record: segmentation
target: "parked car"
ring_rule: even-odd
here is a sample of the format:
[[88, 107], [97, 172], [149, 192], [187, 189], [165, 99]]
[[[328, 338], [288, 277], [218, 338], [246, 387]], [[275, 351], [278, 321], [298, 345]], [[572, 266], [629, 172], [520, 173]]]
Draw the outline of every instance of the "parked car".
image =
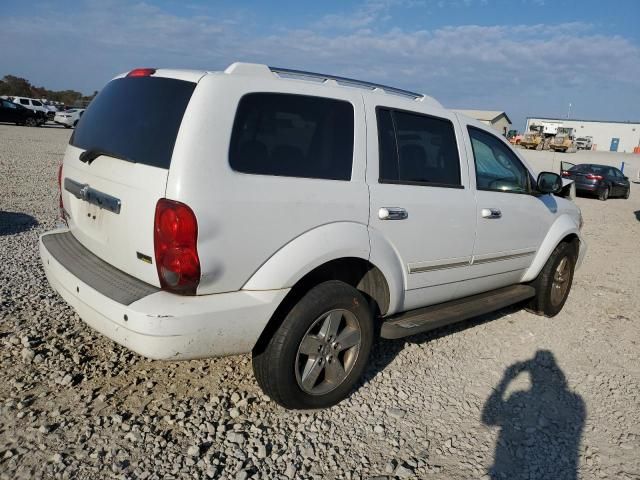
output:
[[42, 102], [47, 111], [47, 116], [48, 120], [53, 120], [56, 114], [59, 110], [56, 106], [50, 103], [46, 103]]
[[579, 193], [596, 194], [600, 200], [606, 201], [609, 197], [621, 197], [628, 200], [630, 193], [630, 183], [628, 178], [617, 168], [604, 165], [590, 164], [579, 164], [562, 171], [562, 176], [575, 182], [576, 191]]
[[556, 194], [562, 187], [561, 175], [544, 171], [537, 176], [505, 139], [480, 122], [443, 108], [436, 100], [418, 93], [337, 77], [236, 62], [223, 72], [137, 69], [112, 79], [92, 102], [72, 136], [59, 173], [61, 210], [68, 227], [47, 233], [40, 238], [40, 256], [49, 282], [89, 325], [119, 343], [151, 359], [178, 360], [252, 352], [256, 380], [273, 400], [288, 408], [320, 408], [336, 404], [350, 392], [365, 368], [374, 339], [406, 337], [520, 302], [539, 314], [553, 316], [560, 312], [568, 296], [574, 272], [585, 254], [580, 211], [574, 203]]
[[14, 97], [13, 102], [20, 105], [33, 111], [42, 112], [44, 115], [44, 121], [41, 123], [45, 123], [47, 121], [49, 114], [49, 110], [45, 106], [40, 100], [24, 97]]
[[76, 127], [77, 124], [84, 113], [85, 109], [71, 109], [58, 112], [53, 119], [55, 123], [62, 125], [66, 128]]
[[592, 148], [592, 137], [588, 136], [586, 137], [580, 137], [576, 139], [576, 148], [579, 150], [591, 150]]
[[33, 111], [11, 101], [3, 99], [0, 102], [0, 122], [5, 122], [14, 123], [18, 125], [25, 125], [33, 127], [41, 125], [45, 121], [45, 117], [43, 113], [39, 111]]

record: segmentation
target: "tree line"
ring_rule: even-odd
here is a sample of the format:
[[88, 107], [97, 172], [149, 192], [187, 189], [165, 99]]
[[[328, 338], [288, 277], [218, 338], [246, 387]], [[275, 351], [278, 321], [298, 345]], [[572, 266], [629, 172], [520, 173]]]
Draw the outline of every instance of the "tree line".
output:
[[82, 106], [87, 104], [99, 93], [95, 90], [91, 96], [85, 96], [80, 92], [73, 90], [66, 90], [58, 91], [50, 90], [44, 87], [38, 87], [33, 85], [26, 79], [12, 75], [5, 75], [0, 82], [0, 95], [36, 98], [37, 99], [46, 99], [50, 101], [57, 101], [69, 106]]

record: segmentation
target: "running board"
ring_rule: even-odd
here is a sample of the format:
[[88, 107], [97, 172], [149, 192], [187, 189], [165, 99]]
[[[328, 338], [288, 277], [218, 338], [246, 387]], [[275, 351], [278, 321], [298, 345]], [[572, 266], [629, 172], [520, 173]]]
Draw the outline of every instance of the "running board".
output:
[[397, 339], [424, 332], [471, 318], [480, 315], [492, 312], [535, 296], [535, 288], [525, 285], [515, 285], [503, 288], [464, 298], [405, 312], [389, 318], [381, 326], [381, 337], [388, 339]]

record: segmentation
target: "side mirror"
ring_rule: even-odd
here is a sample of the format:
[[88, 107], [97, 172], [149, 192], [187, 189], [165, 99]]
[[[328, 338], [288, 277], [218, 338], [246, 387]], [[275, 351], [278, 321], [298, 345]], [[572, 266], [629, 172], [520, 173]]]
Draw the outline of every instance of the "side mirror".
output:
[[558, 174], [551, 172], [542, 172], [538, 175], [537, 182], [537, 189], [542, 193], [546, 194], [553, 193], [557, 193], [561, 191], [563, 186], [562, 179]]

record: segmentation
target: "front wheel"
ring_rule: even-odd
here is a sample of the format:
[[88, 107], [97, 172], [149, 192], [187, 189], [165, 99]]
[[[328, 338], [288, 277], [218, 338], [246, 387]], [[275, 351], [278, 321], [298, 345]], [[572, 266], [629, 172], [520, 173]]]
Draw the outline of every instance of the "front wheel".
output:
[[626, 191], [623, 197], [625, 199], [629, 199], [630, 195], [630, 186], [629, 186]]
[[329, 281], [320, 284], [308, 291], [289, 312], [280, 326], [264, 346], [256, 348], [253, 353], [253, 367], [256, 380], [265, 393], [284, 408], [303, 409], [327, 408], [344, 399], [350, 392], [360, 377], [366, 365], [374, 338], [374, 329], [372, 312], [366, 300], [359, 291], [347, 284], [339, 281]]
[[29, 127], [34, 127], [38, 126], [38, 124], [37, 120], [33, 117], [27, 117], [25, 121], [25, 125]]
[[532, 282], [532, 286], [536, 289], [536, 296], [532, 298], [527, 308], [534, 313], [550, 317], [557, 315], [562, 309], [568, 297], [571, 287], [578, 253], [574, 244], [566, 242], [561, 242], [552, 253], [536, 279]]

